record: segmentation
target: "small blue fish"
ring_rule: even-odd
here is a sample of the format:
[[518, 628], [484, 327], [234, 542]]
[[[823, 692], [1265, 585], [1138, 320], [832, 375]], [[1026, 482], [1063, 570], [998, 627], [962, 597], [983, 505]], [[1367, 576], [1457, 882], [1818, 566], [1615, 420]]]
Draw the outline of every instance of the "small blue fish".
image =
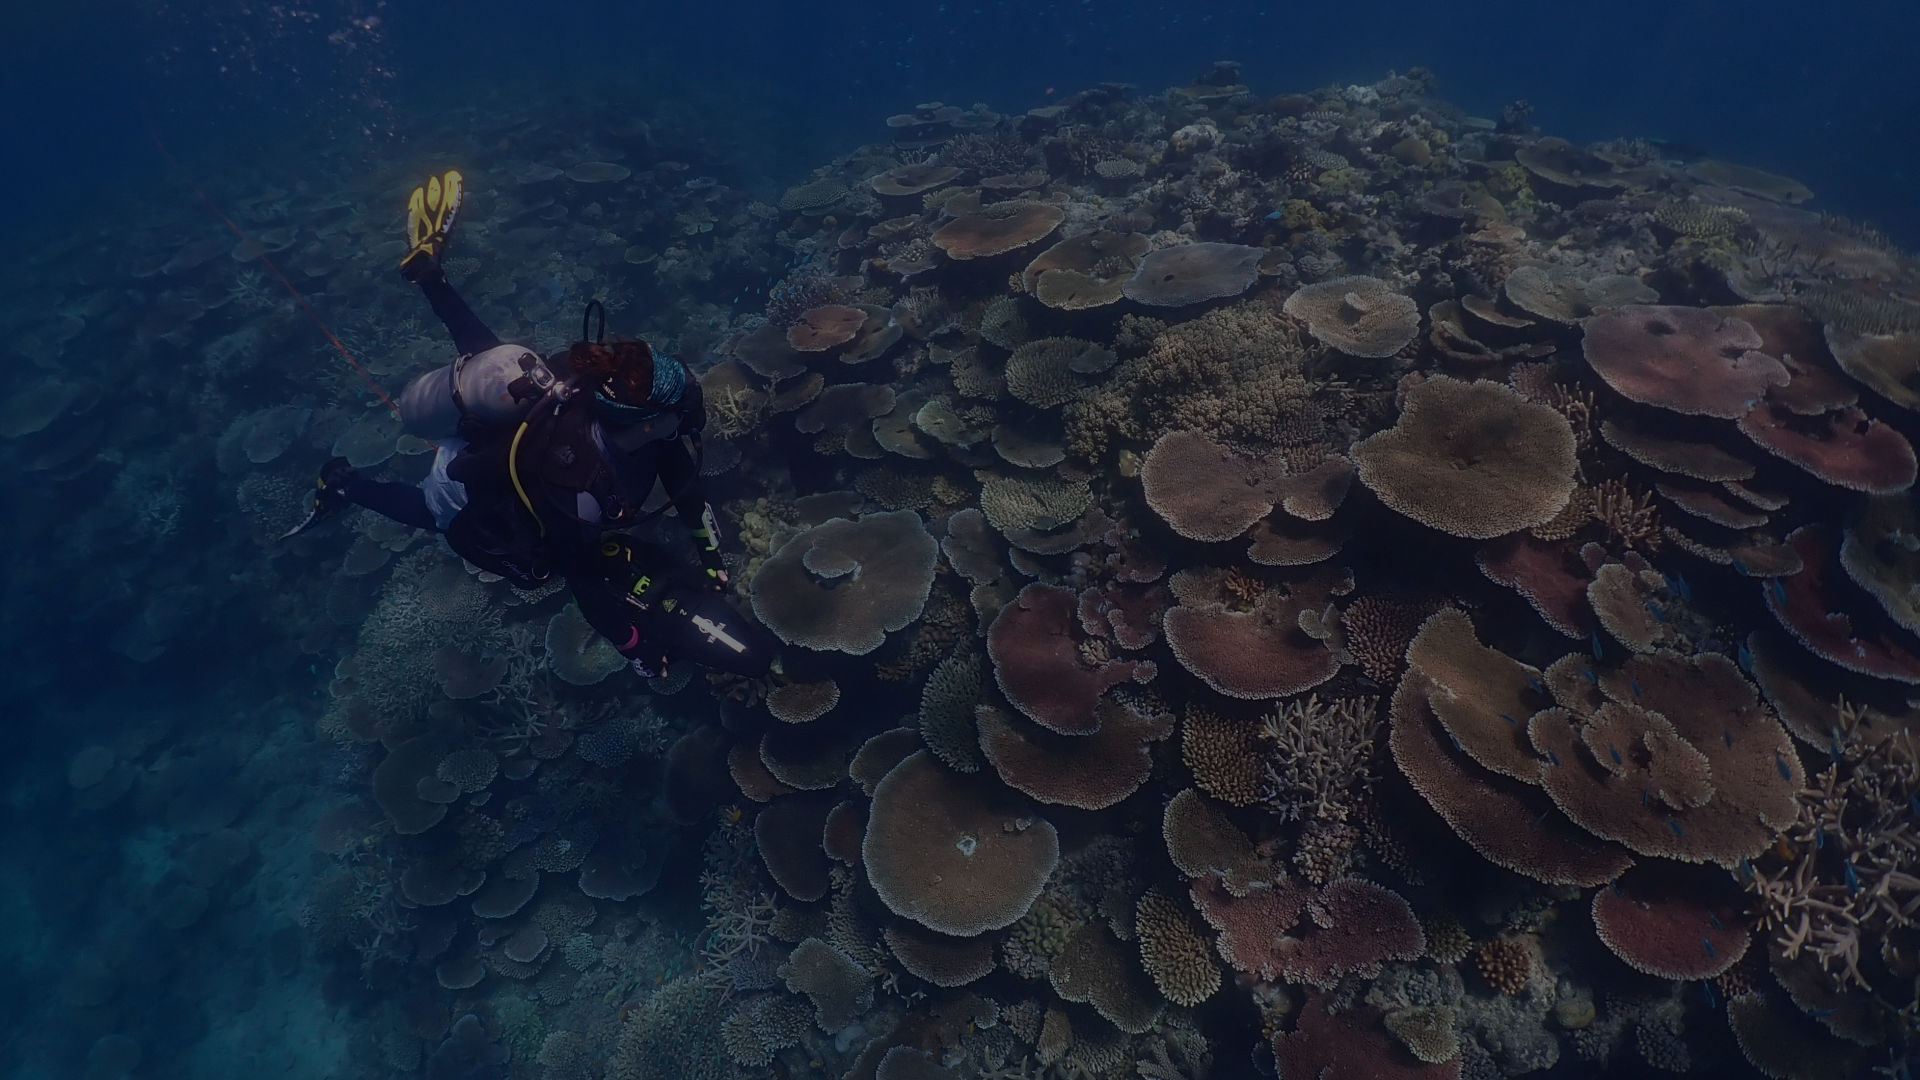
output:
[[1723, 726], [1723, 741], [1727, 747], [1733, 746], [1733, 735], [1729, 727]]
[[1832, 760], [1838, 761], [1842, 755], [1839, 737], [1837, 729], [1831, 729], [1830, 734], [1829, 755]]
[[1582, 666], [1579, 670], [1582, 675], [1592, 684], [1597, 686], [1598, 682], [1598, 676], [1590, 667]]
[[1449, 738], [1455, 749], [1465, 753], [1464, 746], [1459, 738], [1450, 732]]
[[1529, 689], [1536, 693], [1541, 694], [1547, 693], [1547, 689], [1544, 683], [1538, 678], [1532, 675], [1527, 675], [1526, 679]]
[[1777, 749], [1774, 756], [1777, 770], [1783, 780], [1791, 780], [1792, 773], [1788, 765]]
[[1787, 595], [1784, 583], [1778, 578], [1768, 579], [1768, 588], [1770, 597], [1775, 605], [1785, 606]]
[[1650, 807], [1651, 803], [1650, 792], [1649, 788], [1643, 788], [1641, 795], [1641, 800], [1643, 807]]
[[1737, 865], [1737, 876], [1743, 883], [1752, 879], [1754, 872], [1750, 859], [1743, 857]]
[[1667, 622], [1667, 614], [1661, 606], [1649, 600], [1646, 605], [1649, 612], [1655, 620], [1661, 623]]
[[1502, 713], [1499, 714], [1502, 719], [1511, 724], [1519, 725], [1519, 720], [1510, 714]]
[[1559, 766], [1559, 761], [1556, 751], [1548, 747], [1547, 756], [1551, 766]]
[[1278, 220], [1283, 216], [1281, 211], [1277, 210], [1274, 210], [1265, 215], [1265, 220]]
[[1702, 941], [1706, 956], [1711, 959], [1716, 957], [1716, 951], [1710, 940], [1703, 936]]
[[1859, 879], [1852, 862], [1844, 864], [1844, 879], [1850, 894], [1857, 894], [1861, 888]]
[[1753, 673], [1754, 658], [1748, 645], [1743, 642], [1738, 647], [1736, 659], [1741, 670], [1749, 675]]
[[1823, 850], [1824, 846], [1824, 831], [1817, 831], [1814, 835], [1814, 845], [1816, 850]]
[[1700, 982], [1706, 1002], [1709, 1009], [1718, 1009], [1718, 1002], [1716, 994], [1711, 983], [1706, 981]]
[[1619, 750], [1615, 747], [1610, 745], [1608, 749], [1613, 762], [1617, 765], [1623, 764], [1623, 759]]
[[1597, 631], [1594, 631], [1591, 636], [1591, 651], [1593, 656], [1596, 661], [1603, 659], [1603, 653], [1601, 640]]
[[1691, 603], [1693, 596], [1690, 584], [1683, 573], [1676, 573], [1672, 582], [1675, 592], [1679, 595], [1683, 602]]
[[1732, 568], [1738, 573], [1744, 576], [1752, 576], [1746, 565], [1742, 560], [1735, 558], [1731, 562]]
[[1536, 827], [1543, 825], [1551, 813], [1551, 809], [1543, 812], [1534, 818], [1532, 824]]
[[1713, 912], [1709, 911], [1708, 913], [1711, 926], [1717, 930], [1724, 930], [1725, 926], [1721, 919]]
[[1667, 824], [1677, 837], [1684, 837], [1684, 832], [1683, 828], [1677, 820], [1670, 816], [1665, 819]]
[[1635, 698], [1642, 696], [1642, 689], [1636, 678], [1630, 677], [1629, 682], [1630, 691]]

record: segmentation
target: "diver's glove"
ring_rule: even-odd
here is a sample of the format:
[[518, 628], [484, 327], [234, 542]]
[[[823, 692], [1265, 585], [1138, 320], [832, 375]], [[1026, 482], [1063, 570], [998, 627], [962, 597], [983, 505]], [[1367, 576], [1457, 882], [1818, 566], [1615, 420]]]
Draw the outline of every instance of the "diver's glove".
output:
[[333, 512], [350, 500], [347, 493], [350, 486], [359, 476], [358, 471], [343, 457], [333, 457], [323, 464], [316, 482], [315, 506], [324, 506], [327, 512]]
[[430, 177], [411, 192], [408, 205], [407, 238], [409, 248], [400, 265], [402, 275], [417, 283], [440, 275], [440, 257], [447, 245], [460, 208], [464, 192], [463, 176], [456, 170], [448, 170], [443, 174]]
[[705, 571], [707, 584], [714, 591], [723, 593], [731, 582], [719, 542], [720, 533], [716, 515], [710, 503], [704, 503], [702, 509], [699, 526], [693, 531], [693, 539]]

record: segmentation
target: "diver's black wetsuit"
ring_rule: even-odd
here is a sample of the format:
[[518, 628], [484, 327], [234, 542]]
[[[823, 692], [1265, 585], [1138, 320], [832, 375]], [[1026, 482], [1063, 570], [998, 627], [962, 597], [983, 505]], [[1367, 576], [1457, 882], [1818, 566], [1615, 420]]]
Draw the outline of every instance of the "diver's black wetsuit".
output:
[[[651, 672], [661, 671], [668, 660], [687, 660], [748, 677], [765, 674], [775, 659], [772, 635], [742, 618], [713, 590], [678, 581], [681, 560], [615, 530], [638, 520], [638, 509], [658, 481], [688, 529], [705, 537], [707, 504], [689, 441], [697, 440], [705, 419], [699, 383], [688, 374], [680, 397], [647, 419], [609, 429], [595, 415], [594, 394], [580, 393], [561, 405], [547, 404], [538, 433], [521, 448], [519, 460], [537, 459], [541, 467], [522, 469], [532, 491], [516, 490], [508, 463], [514, 429], [462, 431], [469, 443], [446, 466], [447, 477], [465, 486], [466, 502], [442, 530], [420, 486], [352, 477], [339, 488], [343, 498], [407, 525], [444, 533], [451, 548], [470, 562], [528, 588], [558, 573], [565, 577], [586, 620], [625, 656]], [[462, 354], [477, 353], [502, 344], [443, 277], [433, 272], [416, 282]], [[611, 468], [614, 495], [592, 496], [583, 476], [596, 461]], [[724, 581], [710, 564], [708, 581]], [[662, 356], [655, 363], [679, 363]]]

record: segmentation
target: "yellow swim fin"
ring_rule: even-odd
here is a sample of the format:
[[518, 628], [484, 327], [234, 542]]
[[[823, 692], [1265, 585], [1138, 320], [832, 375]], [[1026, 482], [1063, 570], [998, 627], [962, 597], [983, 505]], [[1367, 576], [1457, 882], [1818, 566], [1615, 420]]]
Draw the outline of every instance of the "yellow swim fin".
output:
[[409, 249], [401, 264], [401, 271], [411, 277], [436, 264], [448, 241], [459, 210], [464, 192], [463, 176], [456, 170], [448, 170], [442, 174], [429, 177], [425, 183], [412, 189], [408, 200], [407, 233]]

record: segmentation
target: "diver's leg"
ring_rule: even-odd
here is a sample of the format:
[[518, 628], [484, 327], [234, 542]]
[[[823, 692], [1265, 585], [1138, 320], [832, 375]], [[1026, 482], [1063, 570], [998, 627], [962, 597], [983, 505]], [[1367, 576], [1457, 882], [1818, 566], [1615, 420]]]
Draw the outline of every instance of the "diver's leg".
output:
[[372, 481], [357, 476], [339, 492], [347, 501], [371, 510], [402, 524], [434, 532], [439, 531], [435, 518], [428, 506], [424, 493], [414, 484], [396, 481]]
[[636, 671], [649, 677], [666, 670], [669, 654], [666, 646], [651, 633], [657, 614], [643, 611], [627, 601], [628, 593], [620, 586], [596, 573], [579, 573], [568, 577], [573, 597], [586, 621], [624, 657], [638, 664]]
[[503, 343], [472, 310], [435, 265], [430, 272], [421, 274], [415, 281], [435, 314], [447, 329], [457, 350], [463, 354], [475, 354]]

